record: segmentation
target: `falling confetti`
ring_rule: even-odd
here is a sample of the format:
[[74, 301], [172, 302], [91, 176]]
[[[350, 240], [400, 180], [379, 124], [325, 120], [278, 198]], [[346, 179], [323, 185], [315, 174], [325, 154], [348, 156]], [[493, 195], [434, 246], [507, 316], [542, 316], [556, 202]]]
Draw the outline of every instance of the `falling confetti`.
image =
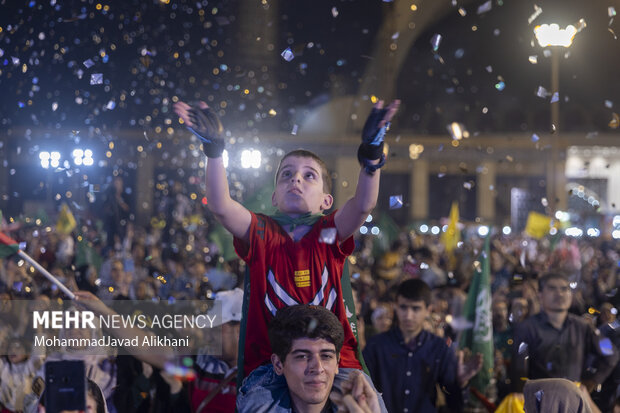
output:
[[103, 74], [99, 73], [93, 73], [95, 74], [91, 74], [90, 83], [92, 85], [104, 84], [103, 83]]
[[90, 68], [90, 67], [94, 66], [94, 63], [91, 59], [87, 59], [87, 60], [83, 62], [83, 64], [86, 68]]
[[547, 91], [544, 87], [540, 86], [539, 86], [537, 90], [536, 95], [541, 98], [543, 98], [547, 97], [549, 93]]
[[536, 142], [535, 143], [539, 141], [540, 139], [538, 135], [534, 133], [531, 138], [532, 142]]
[[539, 17], [542, 12], [542, 8], [536, 5], [534, 5], [534, 9], [535, 9], [534, 13], [528, 17], [528, 24], [530, 24], [538, 17]]
[[559, 94], [558, 92], [554, 92], [551, 98], [550, 103], [555, 103], [559, 101]]
[[336, 241], [337, 233], [337, 229], [334, 227], [330, 228], [326, 228], [322, 229], [320, 233], [319, 242], [327, 244], [334, 244]]
[[608, 16], [610, 17], [612, 17], [616, 16], [616, 11], [614, 7], [613, 6], [609, 6], [608, 9]]
[[477, 10], [477, 14], [482, 14], [488, 12], [492, 9], [492, 2], [493, 1], [489, 0], [479, 6]]
[[395, 196], [390, 196], [389, 201], [389, 208], [392, 209], [398, 209], [402, 207], [403, 205], [403, 196], [401, 195], [393, 195]]
[[617, 129], [620, 125], [620, 117], [616, 112], [612, 113], [613, 118], [612, 119], [608, 124], [609, 127], [613, 129]]
[[531, 64], [537, 64], [538, 62], [538, 56], [536, 55], [530, 55], [528, 59]]
[[331, 12], [333, 17], [335, 18], [337, 17], [339, 13], [336, 7], [332, 7]]
[[285, 60], [289, 62], [293, 60], [294, 58], [294, 54], [290, 48], [291, 47], [287, 48], [281, 53], [281, 55], [284, 59]]
[[442, 35], [440, 34], [436, 34], [434, 35], [433, 35], [430, 42], [432, 47], [433, 52], [437, 52], [439, 48], [440, 44], [442, 40]]

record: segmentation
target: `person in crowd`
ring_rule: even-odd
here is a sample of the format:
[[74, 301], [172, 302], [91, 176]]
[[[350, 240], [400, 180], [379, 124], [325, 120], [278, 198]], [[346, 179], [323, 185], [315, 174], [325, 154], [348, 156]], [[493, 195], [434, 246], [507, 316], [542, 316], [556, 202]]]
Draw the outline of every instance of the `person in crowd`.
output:
[[[360, 227], [376, 204], [378, 193], [381, 167], [385, 162], [383, 151], [383, 140], [388, 124], [398, 109], [400, 102], [396, 100], [384, 109], [382, 100], [374, 106], [365, 125], [358, 155], [361, 167], [355, 195], [338, 210], [325, 216], [333, 204], [329, 174], [323, 161], [313, 153], [303, 150], [296, 150], [285, 155], [277, 168], [272, 204], [278, 211], [273, 217], [253, 213], [231, 198], [222, 157], [224, 146], [223, 127], [215, 113], [203, 102], [193, 107], [178, 101], [174, 109], [184, 122], [202, 141], [203, 150], [208, 159], [206, 173], [206, 187], [207, 205], [218, 220], [234, 237], [234, 244], [238, 254], [249, 266], [249, 303], [246, 322], [245, 340], [241, 342], [244, 361], [239, 367], [240, 378], [250, 374], [267, 377], [273, 376], [273, 366], [268, 364], [272, 352], [266, 336], [268, 322], [280, 307], [303, 303], [319, 304], [328, 308], [338, 316], [345, 330], [346, 340], [340, 359], [341, 368], [362, 369], [357, 354], [357, 342], [347, 316], [354, 311], [352, 302], [347, 312], [342, 291], [341, 279], [344, 261], [353, 251], [354, 244], [352, 236]], [[243, 393], [252, 389], [247, 385], [240, 387], [237, 403], [251, 402], [249, 398], [243, 398]], [[266, 391], [265, 397], [269, 398], [268, 386], [262, 386]], [[247, 383], [260, 382], [255, 377]], [[264, 399], [256, 397], [257, 403], [263, 403]]]
[[567, 276], [557, 273], [546, 273], [539, 280], [539, 294], [542, 311], [528, 318], [523, 322], [515, 326], [512, 360], [512, 383], [516, 391], [521, 391], [525, 379], [556, 378], [565, 378], [582, 384], [591, 392], [597, 384], [601, 384], [613, 369], [618, 360], [618, 351], [611, 345], [608, 350], [600, 346], [600, 337], [591, 325], [583, 319], [568, 312], [571, 304], [572, 294]]
[[373, 330], [372, 334], [376, 334], [381, 333], [388, 331], [391, 327], [393, 323], [394, 312], [391, 303], [380, 302], [373, 311], [371, 315], [372, 328]]
[[221, 318], [216, 318], [216, 324], [222, 328], [222, 356], [211, 355], [202, 348], [196, 359], [196, 369], [199, 376], [190, 387], [190, 395], [193, 411], [200, 413], [212, 412], [217, 413], [231, 413], [235, 412], [236, 394], [236, 385], [233, 379], [236, 374], [238, 353], [238, 344], [240, 333], [240, 324], [242, 312], [243, 290], [237, 288], [233, 290], [217, 292], [214, 298], [221, 303], [222, 309]]
[[103, 211], [104, 217], [104, 226], [106, 234], [106, 246], [111, 250], [120, 249], [125, 235], [125, 230], [130, 209], [124, 198], [124, 183], [121, 175], [115, 175], [111, 184], [106, 191]]
[[[276, 377], [280, 383], [279, 392], [283, 398], [277, 406], [288, 412], [304, 413], [349, 411], [344, 406], [353, 401], [359, 406], [364, 405], [371, 413], [379, 413], [381, 409], [376, 393], [364, 375], [355, 369], [342, 380], [342, 388], [334, 389], [334, 381], [339, 372], [338, 362], [345, 337], [341, 322], [333, 313], [321, 306], [305, 305], [295, 305], [280, 309], [270, 323], [268, 333], [273, 352], [271, 359]], [[269, 405], [262, 405], [263, 411], [272, 411]], [[254, 411], [240, 409], [240, 413]], [[335, 393], [330, 401], [330, 393]]]
[[529, 380], [524, 387], [524, 407], [525, 413], [545, 413], [549, 412], [558, 413], [601, 413], [597, 406], [592, 402], [589, 393], [567, 379], [547, 379]]
[[35, 348], [29, 356], [29, 345], [26, 339], [18, 337], [12, 337], [6, 342], [6, 347], [2, 353], [6, 354], [0, 357], [0, 403], [4, 408], [3, 412], [19, 412], [24, 410], [24, 399], [30, 393], [33, 380], [36, 375], [37, 369], [42, 366], [46, 356], [45, 349]]
[[456, 412], [464, 411], [464, 392], [469, 379], [479, 371], [482, 365], [482, 356], [478, 354], [465, 363], [461, 351], [458, 355], [439, 337], [423, 329], [424, 322], [430, 314], [431, 288], [421, 279], [409, 279], [398, 285], [395, 307], [397, 325], [389, 331], [370, 338], [363, 353], [373, 381], [382, 395], [389, 412], [437, 412], [435, 404], [437, 395], [436, 384], [440, 386], [445, 394], [446, 402], [451, 411]]

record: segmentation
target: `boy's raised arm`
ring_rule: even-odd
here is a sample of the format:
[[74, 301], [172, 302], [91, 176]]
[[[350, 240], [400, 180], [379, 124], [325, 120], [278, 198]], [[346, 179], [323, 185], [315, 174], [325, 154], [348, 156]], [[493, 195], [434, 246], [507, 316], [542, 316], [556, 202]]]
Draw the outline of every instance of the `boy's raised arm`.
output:
[[208, 158], [206, 169], [206, 189], [207, 205], [210, 211], [214, 214], [216, 219], [235, 237], [248, 241], [251, 221], [251, 214], [245, 207], [231, 198], [222, 156], [224, 148], [223, 127], [217, 116], [208, 106], [205, 102], [200, 102], [199, 107], [189, 105], [183, 102], [179, 102], [174, 105], [174, 110], [192, 132], [202, 141], [203, 151]]
[[380, 177], [379, 169], [385, 162], [385, 156], [383, 152], [383, 140], [388, 124], [397, 111], [401, 100], [395, 100], [386, 107], [383, 107], [384, 102], [380, 101], [375, 104], [365, 124], [362, 134], [362, 143], [358, 151], [358, 156], [361, 166], [358, 182], [354, 196], [348, 200], [336, 214], [335, 221], [339, 239], [344, 240], [353, 234], [363, 223], [376, 204], [378, 196]]

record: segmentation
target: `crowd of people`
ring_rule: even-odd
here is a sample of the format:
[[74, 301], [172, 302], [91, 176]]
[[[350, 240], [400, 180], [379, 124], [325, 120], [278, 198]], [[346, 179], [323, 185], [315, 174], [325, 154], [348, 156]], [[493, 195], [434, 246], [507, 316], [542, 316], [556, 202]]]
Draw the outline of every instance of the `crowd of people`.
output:
[[[235, 295], [234, 287], [242, 287], [244, 265], [239, 259], [223, 263], [217, 252], [218, 247], [207, 241], [208, 225], [190, 232], [187, 223], [167, 226], [138, 227], [128, 220], [115, 248], [106, 247], [106, 233], [92, 230], [86, 223], [69, 234], [60, 234], [53, 225], [43, 228], [25, 223], [11, 233], [12, 237], [25, 243], [25, 251], [48, 269], [72, 290], [88, 290], [104, 299], [168, 300], [172, 297], [178, 299], [205, 299]], [[496, 402], [514, 390], [510, 370], [515, 344], [515, 327], [527, 318], [542, 311], [537, 278], [546, 272], [554, 271], [568, 276], [571, 292], [570, 313], [581, 317], [617, 345], [616, 318], [618, 302], [617, 277], [620, 259], [620, 245], [613, 241], [594, 238], [535, 239], [521, 234], [493, 235], [490, 255], [495, 356], [494, 386]], [[482, 239], [474, 237], [464, 241], [456, 251], [456, 265], [452, 267], [439, 236], [404, 230], [387, 251], [376, 251], [376, 236], [357, 234], [355, 251], [349, 259], [351, 279], [357, 300], [358, 336], [362, 347], [375, 336], [391, 331], [398, 325], [396, 291], [402, 281], [419, 278], [432, 287], [428, 313], [424, 319], [424, 329], [442, 338], [448, 344], [456, 342], [461, 328], [459, 322], [476, 260], [482, 247]], [[103, 391], [110, 411], [141, 411], [147, 406], [169, 406], [171, 387], [156, 369], [129, 356], [107, 357], [89, 357], [89, 376]], [[48, 355], [32, 354], [21, 347], [19, 320], [7, 320], [0, 330], [3, 344], [2, 373], [0, 377], [0, 402], [6, 411], [22, 411], [33, 392], [32, 385], [41, 377], [44, 359], [54, 358], [55, 349], [48, 349]], [[212, 403], [227, 411], [234, 409], [235, 383], [231, 379], [223, 387], [217, 387], [236, 368], [240, 317], [226, 319], [226, 335], [231, 337], [221, 358], [197, 357], [194, 367], [199, 374], [197, 382], [181, 382], [183, 392], [194, 386], [192, 399], [184, 393], [195, 408], [215, 388], [219, 393]], [[52, 300], [63, 296], [61, 292], [17, 256], [4, 258], [0, 267], [0, 291], [3, 305], [14, 299], [37, 299]], [[602, 385], [594, 387], [592, 395], [603, 411], [612, 411], [615, 401], [620, 374], [615, 368]], [[161, 242], [163, 230], [169, 231], [170, 239], [194, 236], [194, 250], [188, 251], [183, 244]], [[561, 364], [574, 365], [572, 353], [557, 351]], [[228, 300], [239, 308], [241, 299], [237, 296]], [[88, 248], [86, 253], [79, 248], [82, 243]], [[439, 403], [451, 400], [440, 397]], [[84, 253], [88, 258], [75, 256]]]
[[[172, 183], [160, 213], [147, 228], [133, 224], [120, 177], [113, 178], [103, 207], [102, 225], [96, 225], [96, 217], [83, 217], [78, 225], [61, 210], [57, 226], [43, 226], [30, 218], [1, 228], [22, 243], [20, 247], [76, 294], [76, 303], [100, 314], [113, 312], [104, 301], [131, 300], [172, 302], [211, 299], [222, 302], [221, 354], [212, 354], [206, 347], [179, 361], [150, 354], [87, 355], [75, 348], [28, 348], [29, 317], [13, 314], [0, 325], [4, 356], [0, 360], [0, 402], [6, 412], [37, 411], [45, 365], [53, 360], [83, 360], [86, 378], [96, 385], [91, 409], [124, 412], [304, 412], [447, 412], [494, 410], [497, 403], [523, 393], [526, 406], [535, 398], [534, 406], [554, 405], [566, 383], [539, 383], [546, 393], [534, 382], [539, 379], [570, 379], [575, 401], [591, 411], [619, 411], [617, 392], [620, 381], [618, 365], [617, 274], [620, 263], [620, 246], [612, 240], [558, 236], [536, 239], [523, 234], [505, 235], [492, 232], [487, 241], [465, 230], [463, 240], [449, 249], [444, 238], [405, 229], [381, 251], [376, 242], [382, 235], [362, 235], [359, 229], [377, 203], [380, 167], [386, 162], [382, 139], [400, 102], [376, 103], [366, 122], [359, 151], [360, 173], [355, 195], [334, 212], [330, 181], [324, 161], [309, 151], [297, 150], [286, 154], [278, 165], [272, 202], [277, 211], [273, 216], [252, 212], [230, 197], [222, 156], [225, 144], [222, 124], [204, 102], [194, 107], [179, 101], [174, 110], [200, 139], [207, 158], [206, 187], [209, 213], [185, 197], [181, 183]], [[0, 278], [3, 312], [21, 298], [36, 306], [66, 298], [56, 284], [40, 277], [33, 267], [14, 254], [2, 260]], [[488, 272], [490, 294], [477, 294], [476, 312], [492, 311], [492, 323], [478, 333], [493, 339], [494, 354], [472, 353], [458, 345], [460, 335], [474, 326], [464, 316], [466, 299], [479, 274]], [[224, 259], [225, 241], [212, 242], [218, 221], [232, 236], [238, 259]], [[481, 374], [490, 376], [480, 389], [469, 386], [470, 380]]]

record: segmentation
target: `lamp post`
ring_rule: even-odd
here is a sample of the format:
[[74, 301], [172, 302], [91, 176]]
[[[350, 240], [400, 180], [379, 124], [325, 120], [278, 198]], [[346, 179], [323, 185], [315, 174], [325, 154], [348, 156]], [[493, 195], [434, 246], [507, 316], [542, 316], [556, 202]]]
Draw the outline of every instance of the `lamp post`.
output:
[[551, 52], [551, 91], [552, 97], [550, 105], [551, 113], [552, 132], [551, 141], [551, 164], [547, 163], [547, 188], [546, 192], [549, 207], [553, 216], [557, 209], [566, 209], [567, 203], [567, 198], [564, 187], [565, 185], [565, 171], [562, 163], [559, 162], [559, 152], [560, 148], [559, 135], [560, 131], [559, 94], [559, 80], [560, 60], [561, 47], [569, 48], [578, 29], [571, 25], [562, 30], [557, 24], [544, 24], [535, 27], [534, 32], [539, 45], [544, 48], [548, 47]]

